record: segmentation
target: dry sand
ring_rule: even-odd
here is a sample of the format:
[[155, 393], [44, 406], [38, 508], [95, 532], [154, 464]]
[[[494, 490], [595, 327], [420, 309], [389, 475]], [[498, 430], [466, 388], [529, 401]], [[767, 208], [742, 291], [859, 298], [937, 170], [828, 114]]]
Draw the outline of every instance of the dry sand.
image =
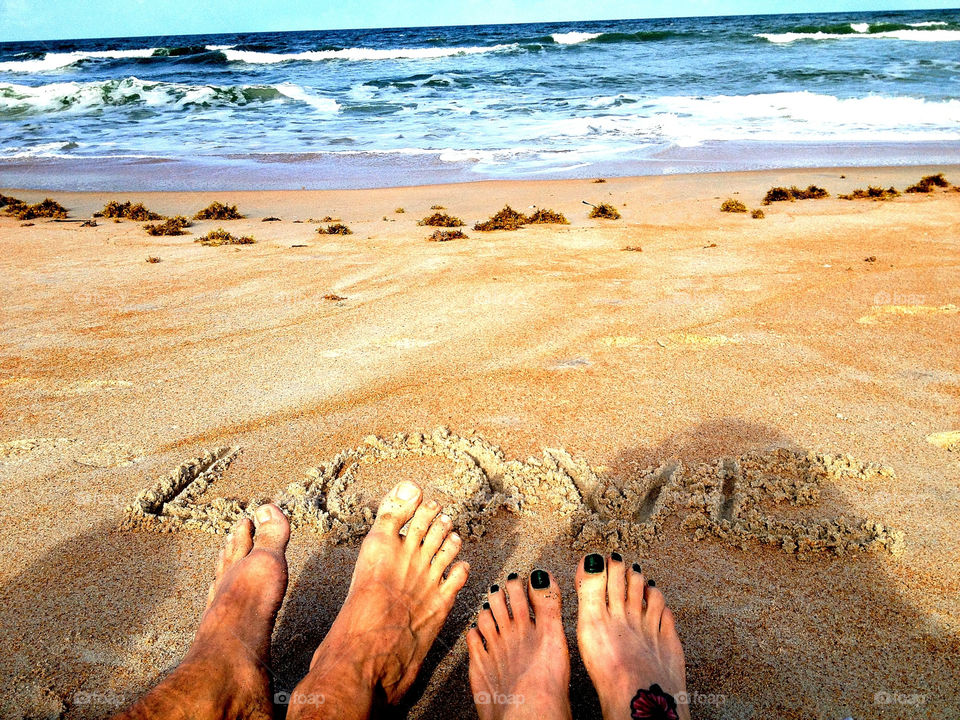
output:
[[[679, 618], [696, 718], [940, 718], [960, 716], [959, 453], [960, 193], [951, 190], [881, 202], [831, 199], [770, 205], [763, 220], [718, 212], [720, 201], [733, 196], [756, 208], [769, 185], [816, 183], [836, 194], [869, 184], [905, 186], [932, 171], [960, 181], [960, 167], [788, 171], [558, 182], [497, 182], [370, 191], [86, 194], [3, 191], [33, 202], [51, 193], [77, 218], [87, 218], [108, 199], [132, 199], [164, 214], [191, 214], [214, 199], [237, 203], [247, 220], [197, 223], [184, 237], [148, 237], [137, 222], [100, 220], [96, 228], [36, 219], [31, 227], [0, 215], [0, 527], [0, 652], [4, 658], [2, 717], [86, 717], [110, 714], [172, 668], [191, 642], [226, 524], [265, 499], [282, 501], [297, 525], [290, 547], [291, 584], [274, 639], [276, 689], [293, 688], [345, 595], [358, 542], [380, 494], [400, 477], [418, 481], [456, 515], [473, 573], [405, 709], [412, 718], [472, 717], [463, 636], [487, 586], [513, 572], [549, 567], [565, 588], [567, 629], [574, 648], [573, 566], [584, 549], [617, 549], [655, 578]], [[506, 203], [528, 213], [532, 204], [565, 212], [572, 224], [490, 233], [467, 231], [468, 239], [434, 244], [416, 223], [437, 203], [472, 225]], [[596, 699], [574, 650], [573, 702], [580, 717], [596, 716]], [[217, 226], [257, 238], [253, 246], [202, 247], [192, 240]], [[330, 215], [353, 228], [352, 236], [320, 236], [306, 219]], [[589, 220], [582, 201], [614, 203], [622, 220]]]

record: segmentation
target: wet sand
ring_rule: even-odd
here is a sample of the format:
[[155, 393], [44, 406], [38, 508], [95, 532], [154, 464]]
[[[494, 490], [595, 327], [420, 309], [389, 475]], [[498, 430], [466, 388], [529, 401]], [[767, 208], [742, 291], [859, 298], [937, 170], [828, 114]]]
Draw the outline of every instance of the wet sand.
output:
[[[575, 648], [574, 564], [585, 549], [617, 549], [656, 579], [679, 619], [695, 718], [948, 717], [960, 713], [960, 586], [955, 529], [960, 521], [960, 454], [939, 433], [960, 430], [960, 193], [950, 190], [880, 202], [829, 199], [770, 204], [763, 219], [718, 212], [722, 200], [735, 197], [755, 209], [770, 185], [822, 185], [835, 195], [870, 184], [903, 187], [934, 171], [960, 183], [960, 167], [780, 171], [579, 181], [497, 182], [359, 191], [80, 194], [3, 190], [30, 202], [51, 195], [82, 220], [112, 199], [141, 201], [157, 213], [190, 215], [214, 200], [237, 203], [246, 220], [197, 222], [183, 237], [149, 237], [138, 222], [99, 220], [97, 226], [0, 217], [0, 524], [0, 650], [5, 658], [3, 716], [90, 718], [116, 711], [174, 666], [190, 643], [221, 542], [217, 523], [132, 522], [127, 506], [172, 470], [214, 448], [240, 449], [202, 494], [181, 500], [188, 515], [213, 503], [241, 513], [261, 501], [308, 497], [290, 546], [291, 582], [274, 641], [275, 688], [292, 689], [346, 593], [365, 510], [396, 479], [413, 478], [462, 517], [472, 537], [462, 552], [474, 570], [409, 702], [409, 717], [472, 717], [463, 636], [487, 586], [513, 572], [549, 567], [564, 585], [568, 633]], [[469, 229], [507, 203], [526, 213], [535, 205], [563, 212], [572, 223], [485, 234]], [[433, 244], [418, 223], [437, 203], [466, 221], [468, 239]], [[315, 482], [342, 452], [350, 475], [337, 490], [343, 516], [311, 514], [326, 497]], [[574, 651], [572, 700], [581, 718], [596, 714], [596, 699]], [[203, 247], [192, 240], [216, 226], [257, 238], [252, 246]], [[351, 227], [351, 236], [318, 235], [308, 219], [328, 215]], [[624, 216], [616, 221], [590, 220], [583, 201], [612, 203]], [[421, 442], [443, 451], [395, 451]], [[459, 441], [474, 445], [475, 471]]]

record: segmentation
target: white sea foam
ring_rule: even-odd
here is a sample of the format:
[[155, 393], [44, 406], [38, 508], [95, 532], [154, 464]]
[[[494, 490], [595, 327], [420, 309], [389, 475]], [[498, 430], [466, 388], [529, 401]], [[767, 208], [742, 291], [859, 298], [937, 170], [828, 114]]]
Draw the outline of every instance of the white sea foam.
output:
[[925, 27], [946, 26], [950, 24], [945, 21], [923, 21], [925, 22], [907, 23], [912, 27]]
[[283, 100], [306, 103], [321, 112], [336, 113], [340, 106], [335, 100], [313, 94], [308, 90], [292, 83], [282, 83], [275, 85], [230, 86], [196, 85], [141, 80], [135, 76], [123, 79], [95, 82], [67, 82], [33, 86], [5, 83], [0, 83], [0, 113], [17, 114], [97, 110], [109, 106], [140, 105], [153, 107], [170, 106], [237, 106], [260, 102]]
[[[293, 61], [327, 61], [332, 60], [365, 61], [409, 59], [430, 59], [515, 50], [520, 46], [515, 43], [490, 46], [469, 47], [401, 48], [382, 49], [364, 48], [349, 48], [338, 50], [323, 50], [292, 53], [271, 53], [223, 48], [218, 48], [230, 62], [241, 62], [251, 64], [272, 64]], [[214, 49], [214, 45], [207, 48]]]
[[570, 45], [585, 42], [593, 39], [599, 37], [601, 33], [578, 32], [573, 31], [565, 33], [555, 33], [551, 35], [554, 42], [563, 45]]
[[158, 48], [142, 48], [144, 49], [92, 51], [82, 51], [63, 53], [46, 53], [43, 58], [38, 58], [16, 61], [9, 61], [0, 63], [0, 72], [31, 73], [54, 70], [70, 66], [87, 59], [118, 59], [151, 57]]
[[867, 38], [879, 38], [926, 42], [947, 42], [960, 41], [960, 30], [933, 30], [904, 29], [872, 33], [865, 31], [858, 31], [854, 33], [826, 33], [822, 32], [810, 33], [787, 32], [783, 33], [763, 33], [755, 35], [755, 37], [762, 38], [772, 43], [790, 43], [805, 40], [836, 40], [854, 38], [860, 39]]
[[870, 27], [870, 23], [851, 23], [850, 26], [855, 32], [860, 33], [865, 33], [869, 31]]

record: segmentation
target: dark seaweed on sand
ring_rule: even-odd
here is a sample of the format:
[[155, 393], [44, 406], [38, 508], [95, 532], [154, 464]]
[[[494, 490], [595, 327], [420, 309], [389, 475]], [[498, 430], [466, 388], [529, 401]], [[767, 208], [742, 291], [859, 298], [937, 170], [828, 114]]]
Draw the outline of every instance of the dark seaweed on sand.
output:
[[840, 199], [849, 200], [865, 199], [880, 200], [889, 200], [900, 196], [901, 193], [894, 187], [885, 188], [874, 186], [870, 186], [865, 190], [861, 188], [855, 189], [852, 193], [838, 196]]
[[141, 203], [134, 204], [129, 201], [122, 202], [114, 201], [109, 201], [102, 210], [94, 214], [94, 217], [100, 217], [118, 219], [124, 218], [136, 221], [157, 220], [163, 219], [160, 214], [150, 211]]
[[67, 210], [57, 202], [49, 198], [45, 198], [42, 202], [31, 205], [13, 197], [0, 195], [0, 207], [5, 207], [6, 213], [20, 220], [28, 220], [36, 218], [50, 218], [63, 219], [67, 217]]
[[608, 203], [601, 203], [593, 208], [589, 215], [590, 218], [611, 219], [620, 219], [621, 215], [617, 209]]
[[424, 226], [441, 227], [460, 227], [464, 225], [462, 219], [458, 217], [449, 215], [445, 213], [437, 212], [418, 221], [418, 225]]
[[496, 230], [516, 230], [526, 223], [526, 218], [523, 214], [516, 211], [507, 204], [502, 209], [486, 221], [476, 223], [473, 230], [486, 232]]
[[456, 239], [464, 239], [468, 237], [464, 232], [458, 229], [452, 230], [447, 230], [437, 229], [432, 235], [428, 237], [428, 241], [439, 242], [444, 242]]
[[255, 242], [254, 238], [249, 236], [243, 236], [237, 237], [222, 228], [210, 231], [207, 235], [198, 238], [194, 241], [206, 246], [236, 245], [251, 244]]
[[805, 189], [801, 189], [796, 186], [792, 186], [788, 188], [779, 186], [770, 188], [764, 197], [763, 204], [768, 205], [774, 202], [789, 201], [808, 199], [821, 199], [829, 197], [829, 192], [822, 188], [815, 185], [810, 185]]
[[720, 209], [722, 212], [735, 213], [746, 213], [748, 210], [747, 206], [739, 200], [733, 199], [727, 199], [722, 204]]
[[149, 235], [154, 236], [177, 236], [186, 234], [183, 229], [191, 224], [185, 216], [178, 215], [167, 219], [161, 223], [144, 225], [144, 228]]
[[935, 187], [944, 188], [949, 187], [950, 183], [945, 178], [942, 172], [937, 174], [925, 176], [917, 183], [906, 188], [906, 193], [931, 193]]
[[210, 219], [217, 220], [225, 220], [240, 219], [244, 217], [239, 212], [236, 205], [229, 206], [219, 202], [213, 202], [212, 204], [195, 214], [193, 219], [200, 220], [206, 220]]

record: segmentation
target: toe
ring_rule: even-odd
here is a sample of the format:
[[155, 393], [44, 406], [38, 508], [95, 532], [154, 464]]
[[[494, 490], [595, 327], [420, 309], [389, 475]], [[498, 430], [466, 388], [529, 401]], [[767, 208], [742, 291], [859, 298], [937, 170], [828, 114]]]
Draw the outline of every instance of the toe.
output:
[[254, 524], [256, 528], [253, 544], [255, 548], [283, 554], [289, 540], [290, 532], [289, 522], [279, 507], [272, 503], [258, 507], [254, 515]]
[[372, 530], [397, 535], [400, 530], [414, 515], [422, 496], [422, 491], [415, 483], [404, 481], [398, 484], [388, 493], [380, 504]]
[[626, 608], [628, 615], [638, 618], [642, 616], [644, 607], [644, 589], [646, 585], [646, 581], [638, 564], [634, 563], [630, 570], [627, 571], [627, 585]]
[[619, 617], [623, 617], [625, 610], [626, 584], [625, 575], [625, 566], [622, 557], [619, 553], [611, 553], [608, 564], [607, 573], [607, 599], [608, 607], [612, 615]]
[[530, 617], [530, 606], [527, 597], [524, 582], [520, 580], [518, 573], [511, 573], [508, 577], [506, 584], [506, 593], [512, 617], [515, 622], [522, 626], [528, 626], [531, 624]]
[[422, 504], [415, 512], [406, 533], [407, 540], [413, 547], [418, 548], [420, 544], [423, 540], [427, 532], [440, 510], [440, 505], [435, 500], [431, 500]]
[[217, 572], [218, 576], [224, 574], [230, 567], [249, 553], [253, 545], [253, 526], [249, 518], [242, 518], [235, 526], [231, 532], [220, 554]]
[[506, 600], [506, 594], [497, 583], [489, 587], [488, 600], [490, 609], [493, 614], [501, 633], [503, 633], [509, 629], [511, 620]]
[[477, 620], [477, 629], [480, 633], [488, 648], [499, 639], [499, 629], [490, 608], [484, 608], [479, 614]]
[[447, 568], [455, 559], [461, 548], [462, 542], [460, 537], [457, 533], [453, 532], [448, 535], [435, 555], [431, 564], [431, 571], [435, 580], [439, 580], [443, 575]]
[[658, 632], [660, 628], [661, 618], [665, 608], [665, 600], [661, 591], [655, 587], [647, 586], [645, 591], [646, 607], [644, 614], [644, 621], [649, 631], [654, 632]]
[[589, 620], [601, 618], [607, 615], [606, 598], [606, 564], [602, 555], [595, 553], [584, 557], [578, 568], [576, 578], [579, 607], [579, 615], [581, 619]]
[[448, 515], [442, 514], [433, 521], [423, 540], [422, 547], [422, 552], [427, 561], [430, 561], [440, 548], [452, 528], [452, 520]]
[[467, 648], [472, 662], [476, 662], [486, 655], [486, 649], [484, 643], [483, 636], [478, 628], [474, 627], [468, 631], [466, 638]]
[[440, 586], [439, 592], [449, 606], [452, 606], [456, 596], [465, 585], [469, 577], [470, 565], [466, 562], [461, 561], [452, 566]]
[[529, 591], [529, 600], [533, 610], [535, 623], [538, 627], [548, 623], [560, 623], [562, 619], [561, 594], [558, 586], [552, 576], [545, 570], [535, 570], [530, 574]]

